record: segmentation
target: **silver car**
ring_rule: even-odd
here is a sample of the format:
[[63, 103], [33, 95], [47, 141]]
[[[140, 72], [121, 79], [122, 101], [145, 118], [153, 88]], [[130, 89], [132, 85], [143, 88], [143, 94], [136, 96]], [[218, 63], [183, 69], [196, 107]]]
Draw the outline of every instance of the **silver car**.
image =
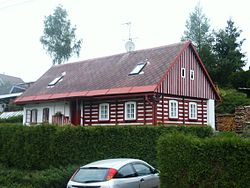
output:
[[97, 161], [86, 165], [79, 168], [73, 175], [67, 185], [67, 188], [160, 188], [159, 173], [157, 170], [147, 163], [141, 160], [133, 159], [118, 158], [116, 159], [110, 159]]

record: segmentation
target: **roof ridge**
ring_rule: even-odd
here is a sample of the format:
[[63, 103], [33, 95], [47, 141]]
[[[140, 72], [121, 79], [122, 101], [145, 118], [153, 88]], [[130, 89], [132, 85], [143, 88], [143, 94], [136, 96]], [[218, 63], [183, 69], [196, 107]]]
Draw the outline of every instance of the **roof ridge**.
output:
[[118, 56], [122, 56], [123, 55], [136, 53], [149, 50], [154, 50], [167, 47], [170, 47], [187, 43], [188, 42], [190, 41], [185, 41], [183, 42], [178, 42], [170, 44], [160, 46], [152, 47], [141, 49], [135, 51], [119, 53], [117, 54], [109, 55], [98, 57], [91, 58], [78, 61], [68, 62], [64, 64], [54, 65], [51, 67], [56, 67], [70, 65], [76, 63], [83, 63], [96, 60], [101, 59], [109, 58]]

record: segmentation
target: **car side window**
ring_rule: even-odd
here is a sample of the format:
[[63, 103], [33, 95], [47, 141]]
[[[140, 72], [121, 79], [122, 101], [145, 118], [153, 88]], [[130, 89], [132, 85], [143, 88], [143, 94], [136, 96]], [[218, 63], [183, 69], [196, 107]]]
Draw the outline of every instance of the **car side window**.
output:
[[119, 169], [118, 172], [114, 178], [124, 178], [135, 177], [136, 175], [135, 171], [134, 170], [130, 164], [128, 164], [124, 166]]
[[144, 164], [139, 163], [135, 163], [134, 165], [133, 163], [133, 166], [138, 176], [140, 176], [152, 174], [152, 169], [148, 166]]

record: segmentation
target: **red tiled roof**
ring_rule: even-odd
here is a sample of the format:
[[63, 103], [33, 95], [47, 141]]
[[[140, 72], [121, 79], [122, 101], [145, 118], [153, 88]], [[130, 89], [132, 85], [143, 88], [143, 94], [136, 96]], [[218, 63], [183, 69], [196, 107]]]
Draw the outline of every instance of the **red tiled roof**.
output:
[[[17, 103], [23, 103], [31, 101], [35, 101], [73, 97], [106, 95], [135, 93], [148, 92], [154, 92], [158, 84], [164, 76], [166, 72], [171, 64], [189, 42], [180, 43], [154, 48], [119, 54], [111, 56], [93, 59], [77, 62], [53, 66], [16, 100]], [[146, 61], [150, 62], [143, 68], [143, 74], [135, 75], [128, 75], [138, 63]], [[49, 88], [48, 84], [57, 77], [61, 75], [64, 71], [66, 73], [62, 80], [53, 87]]]

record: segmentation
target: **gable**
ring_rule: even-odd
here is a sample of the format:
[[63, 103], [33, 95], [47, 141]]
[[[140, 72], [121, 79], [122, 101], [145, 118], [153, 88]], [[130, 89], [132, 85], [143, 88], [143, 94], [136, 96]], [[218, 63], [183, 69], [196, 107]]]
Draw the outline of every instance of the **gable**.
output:
[[161, 88], [164, 93], [172, 95], [184, 96], [197, 98], [212, 99], [218, 99], [220, 98], [216, 91], [216, 90], [212, 82], [210, 77], [207, 72], [192, 44], [189, 44], [183, 51], [172, 65], [168, 73], [162, 83]]

